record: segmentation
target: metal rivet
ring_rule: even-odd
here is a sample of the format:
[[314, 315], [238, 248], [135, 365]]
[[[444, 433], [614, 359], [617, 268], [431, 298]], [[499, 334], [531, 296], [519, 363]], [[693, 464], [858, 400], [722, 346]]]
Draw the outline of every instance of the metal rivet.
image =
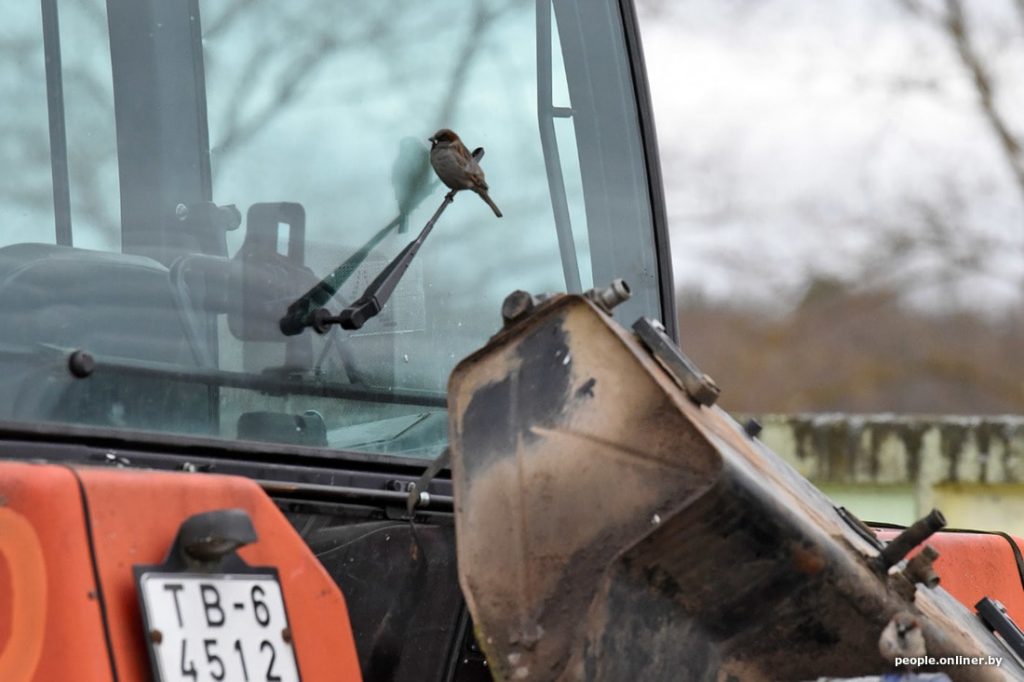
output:
[[163, 636], [161, 631], [157, 629], [150, 630], [150, 637], [152, 641], [156, 644], [160, 644], [163, 640]]

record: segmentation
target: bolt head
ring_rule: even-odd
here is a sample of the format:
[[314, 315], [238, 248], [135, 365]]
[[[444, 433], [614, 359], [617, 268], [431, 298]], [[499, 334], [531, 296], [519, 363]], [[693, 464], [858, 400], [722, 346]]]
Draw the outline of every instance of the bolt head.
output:
[[762, 424], [756, 419], [752, 418], [747, 420], [743, 427], [746, 434], [751, 438], [757, 437], [761, 432], [763, 428]]
[[69, 355], [68, 364], [68, 368], [72, 375], [78, 378], [85, 378], [91, 375], [95, 369], [95, 359], [88, 351], [76, 350]]
[[529, 313], [534, 308], [534, 301], [532, 296], [527, 292], [520, 290], [516, 290], [507, 296], [503, 302], [501, 311], [503, 319], [507, 324], [517, 321]]

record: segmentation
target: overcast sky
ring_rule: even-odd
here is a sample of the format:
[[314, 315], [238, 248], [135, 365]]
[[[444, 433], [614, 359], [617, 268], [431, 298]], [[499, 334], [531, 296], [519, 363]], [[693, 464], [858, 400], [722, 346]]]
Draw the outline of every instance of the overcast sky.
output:
[[[947, 35], [936, 25], [907, 11], [898, 0], [862, 0], [824, 3], [819, 0], [650, 0], [641, 3], [641, 23], [654, 102], [668, 201], [677, 285], [717, 299], [789, 305], [799, 299], [811, 275], [838, 277], [863, 287], [889, 284], [901, 288], [910, 302], [927, 307], [960, 306], [994, 311], [1019, 302], [1024, 274], [1024, 201], [998, 145], [978, 110], [977, 96]], [[1013, 12], [1012, 0], [969, 1], [972, 31], [997, 83], [997, 103], [1014, 125], [1024, 104], [1019, 75], [1024, 67], [1024, 20]], [[891, 269], [874, 269], [897, 246], [908, 251]], [[936, 232], [949, 238], [935, 246]]]

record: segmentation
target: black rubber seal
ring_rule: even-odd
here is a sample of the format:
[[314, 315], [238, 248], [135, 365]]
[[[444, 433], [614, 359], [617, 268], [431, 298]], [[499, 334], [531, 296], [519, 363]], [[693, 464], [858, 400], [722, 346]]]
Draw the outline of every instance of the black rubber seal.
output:
[[75, 478], [79, 488], [83, 511], [86, 535], [88, 543], [91, 564], [95, 586], [95, 590], [99, 605], [103, 629], [113, 682], [118, 682], [119, 680], [110, 630], [105, 598], [99, 572], [90, 513], [86, 490], [77, 470], [73, 467], [66, 466]]

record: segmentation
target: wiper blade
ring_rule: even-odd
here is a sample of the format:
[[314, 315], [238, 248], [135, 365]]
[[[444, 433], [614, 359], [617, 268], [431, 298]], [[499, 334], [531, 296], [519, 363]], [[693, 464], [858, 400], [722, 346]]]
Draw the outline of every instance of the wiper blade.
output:
[[366, 402], [413, 405], [442, 408], [446, 407], [446, 396], [442, 393], [412, 390], [387, 390], [329, 381], [312, 381], [290, 376], [271, 373], [256, 374], [244, 372], [222, 370], [93, 354], [81, 349], [66, 349], [50, 345], [23, 348], [2, 344], [0, 348], [0, 359], [12, 359], [28, 363], [35, 359], [59, 362], [76, 380], [85, 381], [97, 376], [129, 377], [250, 390], [272, 395], [308, 395]]
[[407, 216], [401, 213], [397, 217], [380, 230], [362, 247], [348, 258], [318, 283], [289, 306], [286, 313], [278, 323], [283, 334], [290, 337], [299, 334], [306, 328], [313, 325], [313, 315], [330, 301], [337, 292], [384, 238], [394, 230], [402, 225]]
[[400, 142], [399, 153], [392, 166], [392, 184], [399, 210], [398, 215], [369, 239], [364, 245], [307, 292], [291, 304], [279, 322], [280, 330], [287, 336], [299, 335], [306, 327], [312, 326], [312, 315], [330, 301], [356, 270], [386, 237], [397, 228], [399, 235], [407, 231], [409, 216], [430, 193], [438, 183], [437, 179], [433, 179], [428, 156], [416, 138], [407, 137]]
[[442, 203], [417, 237], [402, 250], [367, 287], [358, 299], [335, 316], [322, 307], [312, 313], [309, 323], [318, 333], [325, 333], [331, 325], [338, 324], [344, 329], [351, 330], [359, 329], [370, 319], [379, 314], [401, 280], [422, 244], [433, 228], [437, 220], [454, 198], [454, 190], [446, 194]]
[[[396, 507], [406, 500], [407, 493], [398, 491], [382, 490], [310, 483], [256, 479], [257, 483], [272, 497], [281, 497], [304, 501], [320, 501], [362, 504], [374, 504], [383, 507]], [[449, 512], [453, 511], [454, 501], [451, 495], [432, 494], [417, 507], [430, 509], [428, 511]]]

